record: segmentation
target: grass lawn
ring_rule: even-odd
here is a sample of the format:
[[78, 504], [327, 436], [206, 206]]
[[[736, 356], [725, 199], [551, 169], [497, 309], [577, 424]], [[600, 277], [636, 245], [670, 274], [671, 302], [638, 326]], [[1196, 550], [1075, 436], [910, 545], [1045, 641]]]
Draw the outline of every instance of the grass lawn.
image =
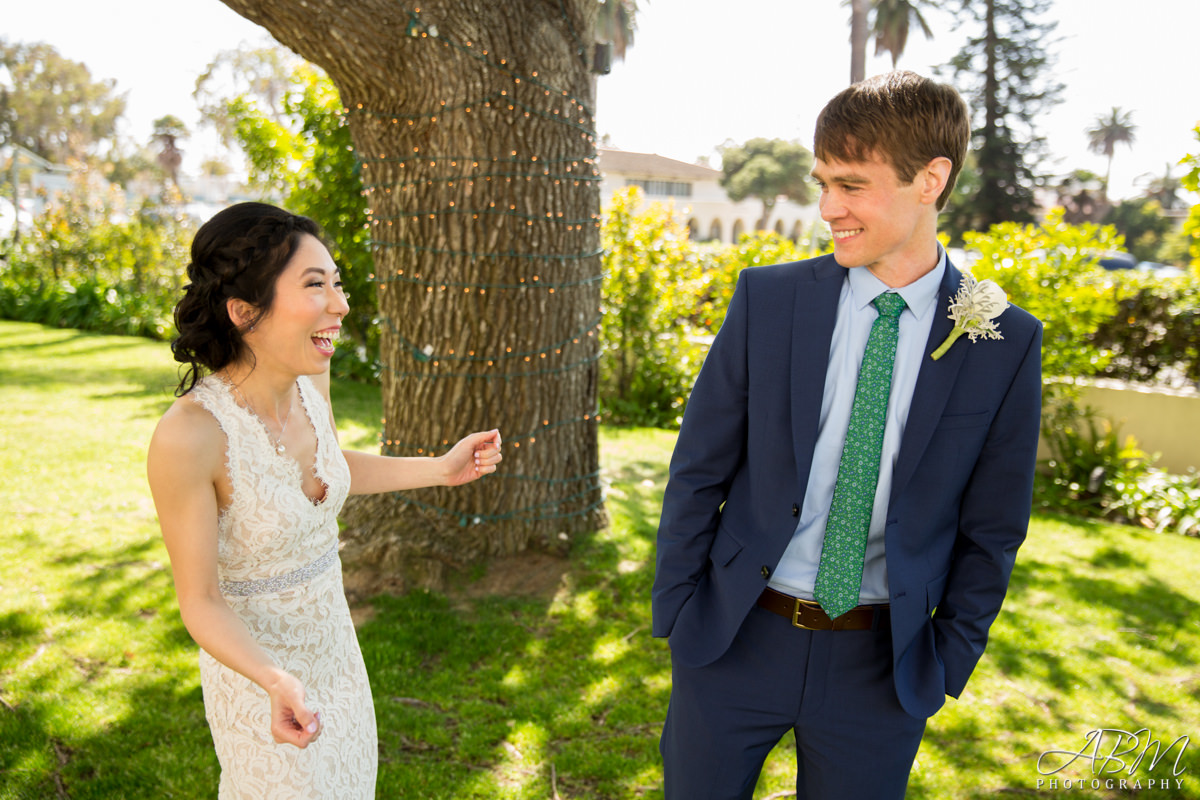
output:
[[[194, 647], [180, 620], [144, 474], [144, 449], [154, 424], [171, 399], [174, 367], [163, 343], [0, 321], [0, 614], [0, 798], [212, 798], [219, 773], [203, 715]], [[569, 559], [530, 558], [501, 564], [547, 590], [516, 597], [490, 596], [486, 590], [496, 573], [465, 575], [451, 593], [373, 598], [359, 633], [372, 683], [380, 729], [380, 798], [571, 800], [661, 797], [657, 737], [670, 694], [667, 646], [649, 637], [654, 532], [674, 434], [663, 431], [603, 429], [601, 443], [611, 525], [574, 546]], [[1064, 519], [1037, 518], [1020, 557], [1008, 603], [968, 692], [932, 719], [911, 780], [909, 797], [934, 799], [1002, 796], [1126, 797], [1136, 783], [1155, 798], [1200, 798], [1200, 743], [1180, 742], [1151, 770], [1153, 751], [1135, 764], [1149, 742], [1200, 736], [1200, 540]], [[345, 443], [371, 450], [380, 415], [377, 390], [338, 384], [334, 399]], [[1038, 757], [1047, 750], [1081, 751], [1096, 729], [1143, 731], [1133, 747], [1107, 735], [1098, 746], [1054, 775], [1039, 774]], [[786, 797], [795, 771], [790, 738], [771, 755], [755, 797]], [[1043, 770], [1061, 767], [1070, 757], [1043, 759]]]

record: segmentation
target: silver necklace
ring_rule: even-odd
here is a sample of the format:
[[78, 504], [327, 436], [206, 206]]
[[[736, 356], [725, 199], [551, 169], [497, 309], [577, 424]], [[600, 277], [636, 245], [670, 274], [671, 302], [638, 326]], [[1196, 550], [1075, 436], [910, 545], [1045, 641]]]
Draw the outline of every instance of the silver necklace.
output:
[[249, 412], [263, 427], [267, 432], [269, 440], [274, 439], [274, 444], [276, 452], [282, 455], [287, 451], [282, 441], [294, 407], [294, 395], [290, 396], [289, 408], [281, 425], [279, 437], [275, 439], [266, 423], [255, 411], [253, 407], [241, 391], [237, 385], [230, 382], [230, 384], [241, 400], [244, 406]]

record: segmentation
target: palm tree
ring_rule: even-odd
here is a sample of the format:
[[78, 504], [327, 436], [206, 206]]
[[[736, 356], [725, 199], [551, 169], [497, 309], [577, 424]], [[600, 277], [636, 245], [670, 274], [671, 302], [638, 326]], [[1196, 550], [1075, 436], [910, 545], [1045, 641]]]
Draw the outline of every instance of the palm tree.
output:
[[887, 52], [891, 53], [893, 69], [905, 49], [911, 22], [915, 20], [927, 37], [932, 39], [932, 31], [924, 19], [918, 7], [931, 4], [931, 0], [843, 0], [843, 4], [851, 7], [851, 84], [865, 79], [866, 47], [872, 34], [876, 42], [875, 56]]
[[843, 0], [843, 5], [849, 5], [851, 9], [851, 73], [850, 80], [851, 84], [861, 81], [865, 78], [866, 47], [869, 36], [869, 25], [868, 18], [872, 0]]
[[911, 22], [916, 21], [928, 40], [932, 38], [932, 31], [920, 12], [919, 6], [929, 4], [929, 0], [873, 0], [874, 18], [871, 32], [875, 38], [875, 55], [880, 57], [885, 51], [891, 54], [892, 66], [894, 70], [906, 46]]
[[1130, 147], [1135, 140], [1136, 127], [1132, 122], [1132, 112], [1126, 112], [1117, 107], [1113, 107], [1109, 115], [1097, 117], [1094, 126], [1086, 131], [1089, 138], [1089, 149], [1098, 154], [1105, 155], [1108, 161], [1102, 189], [1107, 194], [1111, 173], [1111, 167], [1116, 145], [1123, 142]]

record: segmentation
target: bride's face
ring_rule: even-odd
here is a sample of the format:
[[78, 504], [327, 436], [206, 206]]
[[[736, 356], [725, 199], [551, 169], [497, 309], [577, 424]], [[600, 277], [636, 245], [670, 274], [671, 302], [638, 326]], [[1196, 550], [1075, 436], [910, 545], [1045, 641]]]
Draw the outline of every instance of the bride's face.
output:
[[245, 340], [254, 353], [257, 367], [272, 365], [281, 370], [298, 375], [323, 373], [328, 369], [343, 318], [349, 310], [338, 270], [325, 246], [314, 236], [304, 235], [300, 245], [276, 281], [274, 299], [267, 312], [245, 336]]

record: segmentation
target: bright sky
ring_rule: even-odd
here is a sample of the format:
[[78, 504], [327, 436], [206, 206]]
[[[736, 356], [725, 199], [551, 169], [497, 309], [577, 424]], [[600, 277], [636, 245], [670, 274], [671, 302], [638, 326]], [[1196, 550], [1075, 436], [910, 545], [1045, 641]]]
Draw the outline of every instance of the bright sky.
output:
[[[815, 117], [825, 102], [849, 82], [848, 8], [835, 0], [642, 0], [635, 45], [609, 76], [600, 77], [597, 103], [598, 131], [618, 147], [691, 161], [701, 156], [715, 157], [715, 148], [729, 138], [740, 142], [758, 136], [797, 139], [810, 147]], [[1139, 193], [1141, 175], [1163, 175], [1166, 165], [1200, 149], [1192, 130], [1200, 119], [1200, 97], [1194, 89], [1200, 68], [1195, 38], [1200, 26], [1200, 1], [1185, 0], [1055, 0], [1047, 18], [1059, 20], [1056, 77], [1067, 86], [1063, 102], [1044, 118], [1042, 128], [1061, 173], [1082, 167], [1103, 175], [1105, 159], [1088, 151], [1085, 130], [1114, 106], [1133, 112], [1137, 138], [1132, 148], [1119, 145], [1113, 166], [1112, 196], [1123, 197]], [[198, 116], [191, 94], [196, 79], [220, 51], [262, 41], [266, 33], [216, 0], [164, 3], [159, 0], [52, 0], [5, 0], [0, 35], [11, 41], [46, 41], [66, 57], [86, 63], [95, 78], [116, 78], [118, 91], [128, 92], [127, 137], [145, 142], [155, 118], [174, 113], [195, 129]], [[915, 29], [899, 66], [927, 74], [956, 53], [972, 27], [953, 30], [952, 15], [931, 8], [925, 12], [936, 38], [929, 42]], [[207, 140], [188, 141], [185, 169], [193, 169], [217, 148]], [[891, 69], [889, 57], [868, 57], [868, 75]], [[943, 0], [942, 6], [959, 7], [959, 0]]]

